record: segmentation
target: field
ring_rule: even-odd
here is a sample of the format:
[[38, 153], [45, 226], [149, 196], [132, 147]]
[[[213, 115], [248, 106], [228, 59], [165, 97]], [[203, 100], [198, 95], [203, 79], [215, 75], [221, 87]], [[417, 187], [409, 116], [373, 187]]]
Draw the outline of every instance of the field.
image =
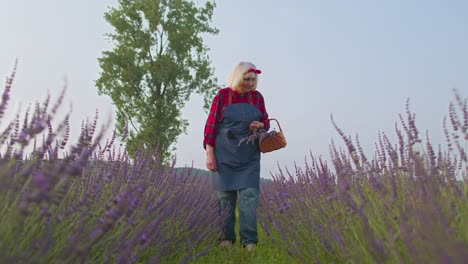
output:
[[[409, 106], [395, 130], [399, 142], [390, 142], [386, 134], [381, 133], [373, 158], [366, 157], [357, 139], [351, 139], [333, 122], [346, 147], [331, 146], [331, 163], [311, 155], [303, 167], [280, 171], [271, 182], [262, 184], [258, 211], [260, 242], [253, 252], [247, 252], [237, 244], [227, 249], [218, 248], [218, 240], [223, 212], [219, 212], [209, 177], [195, 174], [193, 168], [179, 168], [159, 162], [157, 152], [139, 152], [131, 159], [122, 146], [114, 143], [116, 136], [106, 141], [102, 138], [103, 132], [97, 129], [97, 116], [91, 123], [83, 124], [80, 137], [76, 143], [68, 142], [69, 125], [67, 116], [55, 129], [51, 124], [63, 97], [52, 103], [47, 99], [5, 126], [0, 135], [2, 150], [0, 161], [0, 263], [463, 263], [468, 257], [468, 184], [466, 146], [468, 139], [468, 116], [467, 101], [456, 92], [444, 128], [446, 135], [446, 145], [433, 147], [428, 138], [422, 140]], [[7, 78], [0, 105], [0, 118], [4, 117], [14, 76]]]

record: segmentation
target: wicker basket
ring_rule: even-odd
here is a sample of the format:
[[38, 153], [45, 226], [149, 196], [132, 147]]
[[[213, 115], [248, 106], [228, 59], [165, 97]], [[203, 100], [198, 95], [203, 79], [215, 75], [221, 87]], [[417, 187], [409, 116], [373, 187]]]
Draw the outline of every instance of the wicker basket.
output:
[[260, 138], [259, 144], [260, 152], [265, 153], [280, 149], [285, 147], [287, 144], [286, 140], [280, 125], [278, 121], [273, 118], [268, 120], [272, 120], [276, 121], [277, 125], [278, 125], [279, 131], [271, 131], [263, 136], [264, 137]]

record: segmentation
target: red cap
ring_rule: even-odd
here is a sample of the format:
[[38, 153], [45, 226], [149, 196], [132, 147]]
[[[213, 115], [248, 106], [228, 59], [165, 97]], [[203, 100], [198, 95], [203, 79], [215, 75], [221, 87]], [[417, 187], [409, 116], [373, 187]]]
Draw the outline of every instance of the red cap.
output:
[[254, 68], [250, 68], [243, 74], [246, 74], [252, 72], [258, 75], [259, 74], [261, 74], [261, 70], [259, 70]]

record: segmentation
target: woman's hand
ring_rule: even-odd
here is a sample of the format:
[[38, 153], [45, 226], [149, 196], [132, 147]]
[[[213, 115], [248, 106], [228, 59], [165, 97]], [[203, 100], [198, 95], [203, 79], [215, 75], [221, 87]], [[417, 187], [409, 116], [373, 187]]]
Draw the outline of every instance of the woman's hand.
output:
[[215, 157], [214, 150], [213, 146], [207, 144], [206, 147], [206, 156], [207, 154], [206, 161], [206, 166], [209, 171], [216, 171], [217, 167], [216, 166], [216, 161]]
[[253, 131], [264, 128], [264, 124], [262, 122], [256, 121], [254, 121], [250, 123], [249, 128], [252, 132]]

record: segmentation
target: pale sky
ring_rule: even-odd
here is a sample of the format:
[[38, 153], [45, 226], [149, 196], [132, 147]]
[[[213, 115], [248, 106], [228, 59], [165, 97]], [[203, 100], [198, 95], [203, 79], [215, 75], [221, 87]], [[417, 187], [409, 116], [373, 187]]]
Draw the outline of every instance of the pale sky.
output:
[[[331, 139], [343, 146], [330, 121], [330, 113], [346, 134], [358, 135], [363, 146], [369, 153], [373, 152], [379, 130], [394, 138], [394, 125], [400, 113], [404, 113], [406, 99], [410, 98], [411, 109], [416, 113], [416, 124], [424, 136], [426, 128], [435, 143], [442, 143], [442, 120], [453, 97], [452, 89], [457, 88], [464, 98], [468, 96], [468, 1], [400, 0], [375, 1], [371, 0], [340, 1], [336, 0], [292, 0], [288, 1], [270, 0], [247, 1], [243, 0], [229, 1], [217, 1], [213, 23], [220, 31], [219, 35], [205, 38], [220, 86], [224, 83], [232, 68], [238, 61], [253, 61], [262, 72], [257, 89], [264, 95], [269, 116], [279, 120], [289, 144], [285, 149], [262, 155], [262, 176], [267, 178], [270, 172], [277, 173], [277, 163], [292, 170], [295, 162], [302, 167], [309, 152], [328, 159]], [[67, 77], [68, 89], [62, 110], [67, 112], [69, 103], [73, 105], [71, 129], [72, 142], [76, 142], [82, 119], [93, 116], [97, 107], [103, 124], [113, 112], [111, 101], [107, 96], [98, 96], [94, 82], [99, 76], [100, 69], [97, 60], [102, 52], [112, 47], [103, 35], [112, 30], [102, 16], [108, 7], [117, 5], [117, 1], [23, 0], [0, 0], [0, 76], [4, 79], [11, 71], [16, 57], [19, 61], [17, 76], [13, 86], [10, 110], [15, 111], [21, 101], [23, 110], [30, 103], [44, 99], [49, 90], [56, 99]], [[194, 95], [184, 110], [184, 116], [189, 122], [188, 133], [179, 137], [177, 148], [177, 166], [193, 163], [196, 168], [205, 168], [205, 153], [202, 147], [203, 129], [206, 119], [200, 97]]]

